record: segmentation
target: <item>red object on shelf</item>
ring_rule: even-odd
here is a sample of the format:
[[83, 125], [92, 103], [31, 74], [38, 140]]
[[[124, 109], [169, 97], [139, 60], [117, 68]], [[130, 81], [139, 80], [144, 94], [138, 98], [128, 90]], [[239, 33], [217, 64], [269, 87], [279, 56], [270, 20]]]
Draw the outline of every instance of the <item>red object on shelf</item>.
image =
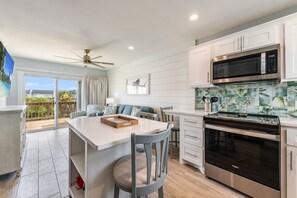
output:
[[82, 178], [80, 177], [82, 176], [78, 176], [77, 178], [76, 185], [75, 184], [76, 189], [82, 189], [84, 186], [84, 182]]

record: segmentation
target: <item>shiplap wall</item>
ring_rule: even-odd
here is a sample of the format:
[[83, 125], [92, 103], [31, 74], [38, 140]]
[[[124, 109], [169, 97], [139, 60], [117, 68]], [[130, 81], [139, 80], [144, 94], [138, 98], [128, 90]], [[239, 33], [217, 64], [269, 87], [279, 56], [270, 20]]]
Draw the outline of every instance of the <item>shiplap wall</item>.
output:
[[[139, 62], [119, 67], [108, 72], [109, 84], [109, 96], [115, 98], [117, 104], [124, 104], [145, 105], [155, 107], [173, 106], [174, 108], [183, 109], [194, 109], [194, 89], [189, 88], [188, 79], [188, 50], [184, 47], [183, 49], [167, 55], [149, 60]], [[145, 74], [150, 74], [150, 95], [128, 95], [125, 93], [126, 89], [126, 78]]]

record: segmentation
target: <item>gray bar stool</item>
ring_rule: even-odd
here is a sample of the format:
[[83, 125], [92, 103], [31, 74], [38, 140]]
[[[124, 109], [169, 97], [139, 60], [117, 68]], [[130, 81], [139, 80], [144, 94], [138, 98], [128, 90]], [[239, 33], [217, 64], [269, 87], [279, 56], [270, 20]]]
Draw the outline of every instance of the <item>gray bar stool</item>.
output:
[[[156, 134], [144, 135], [139, 135], [131, 134], [131, 148], [132, 154], [123, 157], [117, 161], [114, 167], [113, 174], [114, 179], [115, 183], [114, 198], [118, 198], [119, 196], [120, 189], [124, 191], [132, 193], [132, 198], [143, 196], [147, 197], [151, 193], [158, 190], [158, 194], [160, 198], [163, 198], [163, 185], [165, 181], [165, 177], [167, 173], [167, 166], [168, 150], [170, 130], [169, 126], [166, 130]], [[144, 153], [140, 153], [136, 152], [136, 145], [143, 144], [146, 152]], [[153, 156], [153, 146], [155, 149], [155, 156]]]
[[[164, 110], [172, 110], [173, 108], [173, 106], [168, 106], [170, 107], [160, 107], [162, 121], [165, 122], [170, 123], [173, 127], [171, 128], [172, 134], [171, 132], [170, 145], [170, 157], [172, 158], [173, 153], [172, 148], [173, 150], [173, 143], [175, 143], [176, 148], [178, 144], [179, 144], [178, 137], [178, 135], [179, 131], [180, 133], [180, 128], [178, 126], [174, 126], [174, 117], [173, 115], [169, 115], [164, 112]], [[175, 139], [173, 142], [173, 135], [175, 135]]]

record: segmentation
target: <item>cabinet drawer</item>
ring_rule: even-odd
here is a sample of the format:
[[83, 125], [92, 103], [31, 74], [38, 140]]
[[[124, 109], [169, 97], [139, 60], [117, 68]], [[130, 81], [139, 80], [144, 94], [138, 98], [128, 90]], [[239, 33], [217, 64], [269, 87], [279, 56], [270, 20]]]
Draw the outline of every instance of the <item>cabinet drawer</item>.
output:
[[285, 130], [287, 131], [287, 144], [293, 146], [297, 146], [297, 129], [289, 129]]
[[180, 124], [181, 126], [185, 126], [196, 127], [203, 128], [203, 117], [187, 116], [180, 116]]
[[181, 140], [182, 142], [194, 145], [194, 146], [203, 147], [203, 132], [204, 132], [202, 128], [192, 127], [186, 126], [182, 126], [181, 129]]
[[181, 158], [192, 163], [196, 165], [201, 166], [203, 165], [203, 149], [189, 144], [183, 143], [181, 146]]

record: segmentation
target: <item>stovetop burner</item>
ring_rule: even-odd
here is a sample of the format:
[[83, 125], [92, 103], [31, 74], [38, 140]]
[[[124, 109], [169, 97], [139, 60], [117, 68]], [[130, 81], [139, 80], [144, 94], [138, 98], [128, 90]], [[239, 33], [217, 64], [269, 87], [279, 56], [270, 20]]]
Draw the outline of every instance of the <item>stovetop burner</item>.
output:
[[276, 125], [280, 125], [278, 116], [269, 115], [255, 114], [238, 113], [224, 112], [219, 112], [217, 113], [209, 114], [204, 117], [224, 120], [232, 120], [244, 122], [255, 123], [261, 124]]

